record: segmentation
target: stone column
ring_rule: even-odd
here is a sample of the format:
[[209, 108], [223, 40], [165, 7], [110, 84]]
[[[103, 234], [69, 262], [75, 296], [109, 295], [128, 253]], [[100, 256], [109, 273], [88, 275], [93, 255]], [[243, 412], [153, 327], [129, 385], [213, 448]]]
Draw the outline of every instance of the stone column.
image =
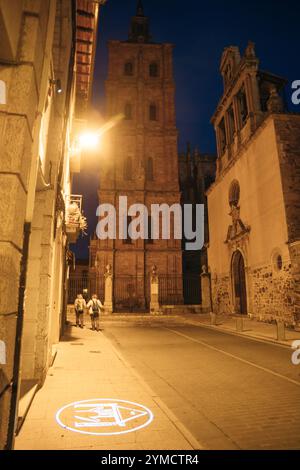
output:
[[105, 280], [105, 291], [104, 310], [104, 315], [108, 315], [113, 313], [113, 277], [111, 265], [107, 265], [106, 268], [106, 273], [104, 274]]
[[159, 301], [159, 279], [157, 273], [157, 267], [154, 265], [151, 272], [150, 279], [150, 314], [153, 315], [158, 315], [161, 313]]
[[210, 313], [212, 312], [211, 291], [211, 282], [210, 275], [207, 271], [206, 265], [202, 267], [201, 282], [202, 302], [202, 312], [205, 313]]

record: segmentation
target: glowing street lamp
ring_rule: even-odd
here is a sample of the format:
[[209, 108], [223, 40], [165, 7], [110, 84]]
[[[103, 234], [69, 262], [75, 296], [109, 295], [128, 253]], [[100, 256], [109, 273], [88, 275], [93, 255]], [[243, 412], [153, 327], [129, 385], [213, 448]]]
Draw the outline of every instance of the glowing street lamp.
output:
[[102, 136], [117, 125], [120, 122], [124, 119], [124, 114], [118, 114], [111, 119], [100, 128], [95, 131], [86, 131], [80, 134], [77, 138], [72, 148], [72, 154], [76, 154], [84, 150], [96, 150], [101, 143]]
[[99, 146], [100, 142], [100, 133], [98, 132], [85, 132], [79, 136], [79, 146], [81, 150], [85, 149], [90, 150], [95, 149]]

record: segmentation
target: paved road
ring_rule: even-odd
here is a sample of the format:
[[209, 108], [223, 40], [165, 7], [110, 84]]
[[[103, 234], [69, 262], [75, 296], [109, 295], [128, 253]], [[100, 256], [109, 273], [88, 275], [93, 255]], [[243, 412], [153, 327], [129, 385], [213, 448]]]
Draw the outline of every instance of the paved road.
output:
[[155, 323], [142, 325], [129, 323], [125, 325], [104, 325], [104, 334], [110, 338], [123, 355], [201, 444], [208, 449], [300, 449], [300, 366], [293, 366], [291, 362], [292, 351], [287, 348], [246, 339], [201, 327], [179, 324]]

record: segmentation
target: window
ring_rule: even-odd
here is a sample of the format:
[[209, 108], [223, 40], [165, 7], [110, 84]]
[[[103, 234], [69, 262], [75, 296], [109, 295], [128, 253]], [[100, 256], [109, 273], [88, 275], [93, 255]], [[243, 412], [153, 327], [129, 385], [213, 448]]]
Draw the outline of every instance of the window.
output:
[[158, 64], [154, 62], [155, 63], [151, 63], [149, 67], [149, 73], [150, 77], [158, 77], [159, 75], [159, 69]]
[[153, 181], [154, 177], [153, 170], [153, 160], [150, 156], [147, 161], [146, 174], [146, 179], [149, 181]]
[[131, 62], [127, 62], [124, 67], [124, 74], [127, 76], [133, 76], [133, 63]]
[[283, 267], [283, 260], [280, 250], [275, 250], [273, 253], [272, 258], [272, 262], [274, 271], [279, 273], [280, 272], [282, 271]]
[[234, 206], [237, 207], [239, 203], [240, 197], [240, 186], [237, 180], [234, 180], [231, 184], [229, 191], [229, 201], [230, 207]]
[[225, 152], [226, 148], [226, 138], [225, 121], [223, 117], [219, 125], [219, 134], [220, 150], [222, 156]]
[[125, 162], [124, 165], [124, 180], [130, 181], [131, 179], [132, 181], [132, 159], [129, 157], [128, 157]]
[[125, 120], [132, 120], [132, 105], [128, 103], [125, 106], [124, 112], [125, 118]]
[[243, 86], [238, 95], [239, 106], [240, 110], [241, 121], [243, 126], [244, 126], [247, 120], [248, 116], [248, 108], [246, 94], [244, 86]]
[[228, 143], [232, 143], [233, 141], [235, 130], [235, 124], [234, 115], [233, 106], [231, 105], [228, 110], [228, 114], [229, 130], [229, 136], [230, 142]]
[[131, 216], [127, 216], [127, 238], [123, 240], [123, 244], [128, 245], [132, 244], [132, 240], [130, 236], [129, 231], [130, 225], [132, 221], [132, 217]]
[[283, 260], [281, 255], [278, 255], [276, 259], [276, 264], [278, 272], [279, 271], [281, 271], [283, 267]]
[[145, 241], [147, 244], [151, 245], [155, 242], [154, 241], [152, 238], [152, 217], [150, 216], [148, 216], [148, 233]]
[[151, 104], [149, 110], [149, 119], [152, 121], [157, 121], [157, 106], [155, 104]]

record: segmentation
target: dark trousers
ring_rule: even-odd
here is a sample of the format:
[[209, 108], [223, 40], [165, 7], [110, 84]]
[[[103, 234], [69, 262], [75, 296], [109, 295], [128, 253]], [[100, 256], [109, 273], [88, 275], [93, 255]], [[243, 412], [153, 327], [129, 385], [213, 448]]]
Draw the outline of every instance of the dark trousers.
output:
[[78, 310], [75, 311], [76, 315], [76, 325], [79, 326], [79, 324], [82, 328], [84, 326], [83, 311], [76, 311]]
[[99, 313], [94, 313], [90, 315], [91, 319], [92, 329], [95, 330], [95, 328], [98, 332], [100, 328], [99, 317]]

